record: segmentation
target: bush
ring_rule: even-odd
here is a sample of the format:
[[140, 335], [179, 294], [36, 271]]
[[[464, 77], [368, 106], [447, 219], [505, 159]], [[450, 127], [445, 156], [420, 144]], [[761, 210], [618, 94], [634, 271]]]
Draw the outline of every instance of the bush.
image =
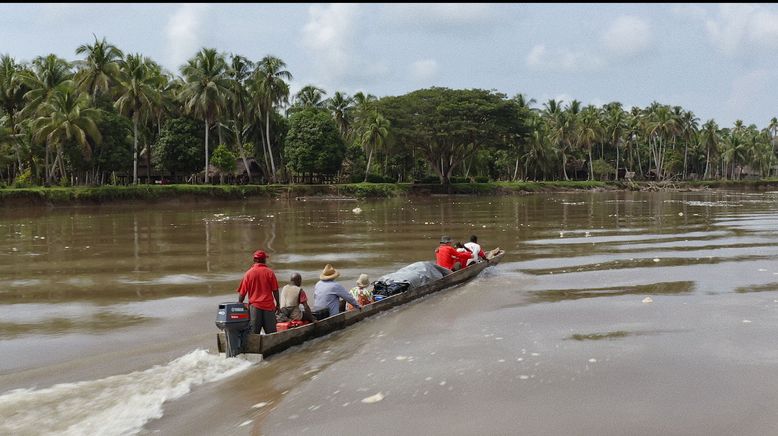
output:
[[453, 176], [451, 177], [450, 178], [450, 183], [454, 184], [461, 183], [469, 183], [469, 182], [468, 178], [459, 176]]
[[11, 187], [18, 188], [27, 188], [32, 186], [32, 175], [31, 168], [27, 168], [19, 175], [15, 179]]
[[426, 176], [420, 179], [420, 183], [427, 184], [439, 183], [440, 181], [439, 177], [437, 176]]
[[611, 175], [615, 173], [614, 167], [602, 159], [599, 159], [592, 162], [592, 169], [595, 179], [602, 180], [607, 180]]
[[473, 178], [476, 183], [487, 183], [489, 182], [489, 178], [486, 176], [477, 176]]
[[367, 176], [367, 180], [365, 181], [372, 183], [393, 183], [394, 181], [386, 177], [380, 176], [382, 175], [372, 174], [368, 174]]

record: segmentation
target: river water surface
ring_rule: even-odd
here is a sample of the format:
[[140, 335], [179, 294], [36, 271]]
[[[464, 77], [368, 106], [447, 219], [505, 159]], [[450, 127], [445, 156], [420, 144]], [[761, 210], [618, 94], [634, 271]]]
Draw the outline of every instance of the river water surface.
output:
[[[420, 434], [753, 435], [778, 433], [778, 346], [778, 192], [710, 192], [684, 193], [560, 193], [519, 196], [445, 196], [363, 201], [252, 200], [244, 202], [37, 208], [8, 207], [0, 211], [0, 434]], [[467, 284], [423, 298], [264, 360], [224, 358], [215, 352], [217, 303], [237, 299], [234, 291], [255, 249], [270, 252], [269, 263], [283, 285], [292, 272], [301, 272], [308, 293], [327, 262], [342, 272], [339, 281], [349, 288], [363, 271], [373, 279], [418, 260], [430, 259], [442, 233], [463, 241], [475, 233], [486, 250], [498, 246], [508, 251], [502, 262]]]

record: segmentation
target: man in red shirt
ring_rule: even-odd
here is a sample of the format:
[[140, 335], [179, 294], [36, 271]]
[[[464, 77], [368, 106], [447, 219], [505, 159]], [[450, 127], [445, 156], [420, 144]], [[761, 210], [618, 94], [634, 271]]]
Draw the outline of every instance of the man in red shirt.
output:
[[440, 245], [435, 251], [436, 255], [436, 261], [437, 265], [453, 270], [454, 265], [459, 259], [457, 255], [456, 249], [451, 246], [451, 238], [448, 236], [441, 236]]
[[239, 302], [243, 303], [244, 299], [248, 293], [250, 309], [250, 333], [259, 334], [261, 328], [267, 334], [276, 332], [276, 310], [279, 306], [279, 295], [277, 279], [274, 273], [266, 264], [267, 255], [264, 251], [260, 250], [255, 252], [253, 256], [254, 264], [245, 274], [237, 290], [240, 294]]

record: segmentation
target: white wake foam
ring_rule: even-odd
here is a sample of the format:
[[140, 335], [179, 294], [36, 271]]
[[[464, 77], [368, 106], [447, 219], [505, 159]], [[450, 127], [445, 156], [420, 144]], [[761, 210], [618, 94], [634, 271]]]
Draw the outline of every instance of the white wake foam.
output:
[[139, 432], [145, 423], [163, 415], [163, 403], [169, 400], [177, 399], [190, 392], [192, 387], [225, 378], [249, 367], [252, 363], [238, 359], [227, 359], [222, 356], [209, 354], [204, 350], [198, 349], [174, 360], [165, 365], [158, 365], [146, 370], [94, 380], [61, 384], [43, 389], [16, 389], [0, 396], [0, 434], [28, 435], [39, 434], [84, 435], [128, 435]]

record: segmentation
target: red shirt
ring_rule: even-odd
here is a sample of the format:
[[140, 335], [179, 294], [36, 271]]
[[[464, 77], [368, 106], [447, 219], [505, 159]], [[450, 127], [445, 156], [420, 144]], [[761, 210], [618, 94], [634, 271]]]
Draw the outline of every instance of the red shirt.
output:
[[458, 259], [460, 263], [461, 268], [465, 268], [467, 265], [468, 260], [472, 259], [472, 253], [466, 250], [462, 252], [456, 251]]
[[459, 259], [456, 249], [449, 245], [441, 245], [435, 250], [436, 256], [436, 263], [448, 269], [452, 269], [454, 265]]
[[276, 307], [275, 299], [272, 291], [278, 291], [278, 285], [276, 277], [273, 271], [263, 263], [256, 263], [245, 273], [237, 291], [242, 296], [248, 294], [249, 304], [261, 310], [274, 311]]

